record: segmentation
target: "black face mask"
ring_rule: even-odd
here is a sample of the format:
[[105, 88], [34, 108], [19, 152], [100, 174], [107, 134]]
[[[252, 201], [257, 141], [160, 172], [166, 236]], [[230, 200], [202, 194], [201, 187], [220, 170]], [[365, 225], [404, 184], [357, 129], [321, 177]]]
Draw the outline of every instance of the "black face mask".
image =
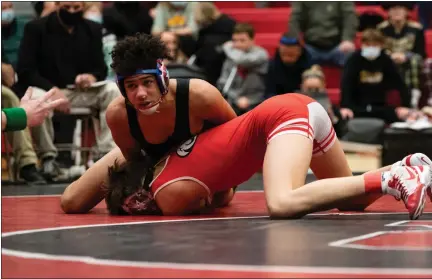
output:
[[59, 12], [59, 16], [63, 23], [69, 26], [74, 26], [78, 24], [79, 22], [83, 20], [83, 11], [79, 11], [74, 13], [70, 13], [69, 11], [64, 9], [60, 9]]

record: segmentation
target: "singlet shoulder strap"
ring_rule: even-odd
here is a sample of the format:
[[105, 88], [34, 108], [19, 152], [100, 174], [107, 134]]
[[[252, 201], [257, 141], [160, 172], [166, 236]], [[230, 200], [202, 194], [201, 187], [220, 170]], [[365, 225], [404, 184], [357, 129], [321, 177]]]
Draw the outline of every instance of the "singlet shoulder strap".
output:
[[126, 108], [129, 128], [132, 136], [140, 145], [141, 147], [145, 147], [149, 144], [148, 143], [145, 139], [140, 128], [138, 121], [137, 113], [135, 109], [126, 103]]
[[176, 114], [175, 129], [173, 135], [173, 139], [186, 139], [191, 137], [189, 118], [189, 85], [190, 79], [177, 79], [176, 96]]

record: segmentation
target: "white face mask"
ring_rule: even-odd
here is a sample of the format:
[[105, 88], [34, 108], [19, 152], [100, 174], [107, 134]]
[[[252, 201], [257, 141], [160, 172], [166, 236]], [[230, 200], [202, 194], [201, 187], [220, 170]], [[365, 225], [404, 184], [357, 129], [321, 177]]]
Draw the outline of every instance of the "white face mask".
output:
[[160, 105], [160, 102], [157, 103], [157, 104], [147, 109], [138, 109], [139, 112], [145, 115], [151, 115], [159, 111], [158, 110], [158, 109]]
[[369, 60], [375, 60], [381, 53], [381, 48], [379, 47], [373, 46], [370, 46], [366, 47], [362, 47], [361, 54], [364, 57]]
[[2, 22], [8, 24], [6, 23], [11, 23], [14, 19], [15, 18], [15, 14], [13, 9], [6, 9], [1, 11], [1, 20]]

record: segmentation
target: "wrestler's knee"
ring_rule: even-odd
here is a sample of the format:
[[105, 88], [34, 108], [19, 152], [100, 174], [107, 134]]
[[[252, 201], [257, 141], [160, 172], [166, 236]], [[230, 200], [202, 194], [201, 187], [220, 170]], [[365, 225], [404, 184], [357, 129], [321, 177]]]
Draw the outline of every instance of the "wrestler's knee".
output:
[[90, 210], [86, 208], [83, 202], [78, 195], [73, 195], [75, 194], [71, 191], [66, 191], [69, 189], [66, 189], [64, 193], [62, 195], [60, 199], [60, 205], [65, 214], [71, 214], [86, 213]]
[[303, 209], [305, 208], [304, 202], [295, 197], [295, 195], [291, 192], [284, 195], [280, 195], [276, 197], [272, 197], [267, 199], [267, 207], [271, 218], [284, 218], [295, 219], [303, 217], [305, 214]]

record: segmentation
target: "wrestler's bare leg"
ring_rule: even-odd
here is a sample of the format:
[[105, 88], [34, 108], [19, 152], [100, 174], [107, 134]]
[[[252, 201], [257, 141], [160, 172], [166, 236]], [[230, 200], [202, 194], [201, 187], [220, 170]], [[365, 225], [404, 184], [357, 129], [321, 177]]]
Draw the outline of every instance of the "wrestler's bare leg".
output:
[[115, 148], [99, 160], [86, 171], [80, 178], [69, 185], [65, 190], [61, 198], [61, 207], [65, 213], [86, 213], [103, 200], [105, 192], [104, 190], [104, 186], [108, 177], [108, 167], [112, 166], [116, 160], [120, 163], [126, 162], [119, 148]]
[[[312, 151], [312, 144], [311, 140], [300, 135], [290, 134], [275, 137], [268, 145], [265, 156], [263, 172], [264, 178], [264, 186], [267, 204], [271, 216], [276, 217], [280, 217], [297, 218], [313, 212], [334, 208], [342, 202], [352, 198], [360, 197], [366, 193], [364, 175], [319, 180], [302, 186], [302, 181], [304, 181], [311, 157]], [[335, 144], [328, 152], [330, 157], [332, 153], [335, 158], [329, 158], [328, 164], [333, 161], [340, 159], [335, 155], [344, 153], [335, 149], [341, 149], [340, 144]], [[382, 187], [378, 184], [378, 188]]]
[[[347, 177], [352, 176], [352, 172], [350, 168], [343, 150], [339, 141], [337, 140], [329, 151], [321, 155], [312, 158], [310, 167], [314, 173], [314, 174], [317, 179], [321, 179], [343, 177]], [[380, 193], [366, 193], [349, 199], [336, 206], [340, 211], [362, 211], [382, 196]], [[387, 166], [377, 170], [369, 171], [372, 172], [380, 172], [388, 171], [391, 166]]]

